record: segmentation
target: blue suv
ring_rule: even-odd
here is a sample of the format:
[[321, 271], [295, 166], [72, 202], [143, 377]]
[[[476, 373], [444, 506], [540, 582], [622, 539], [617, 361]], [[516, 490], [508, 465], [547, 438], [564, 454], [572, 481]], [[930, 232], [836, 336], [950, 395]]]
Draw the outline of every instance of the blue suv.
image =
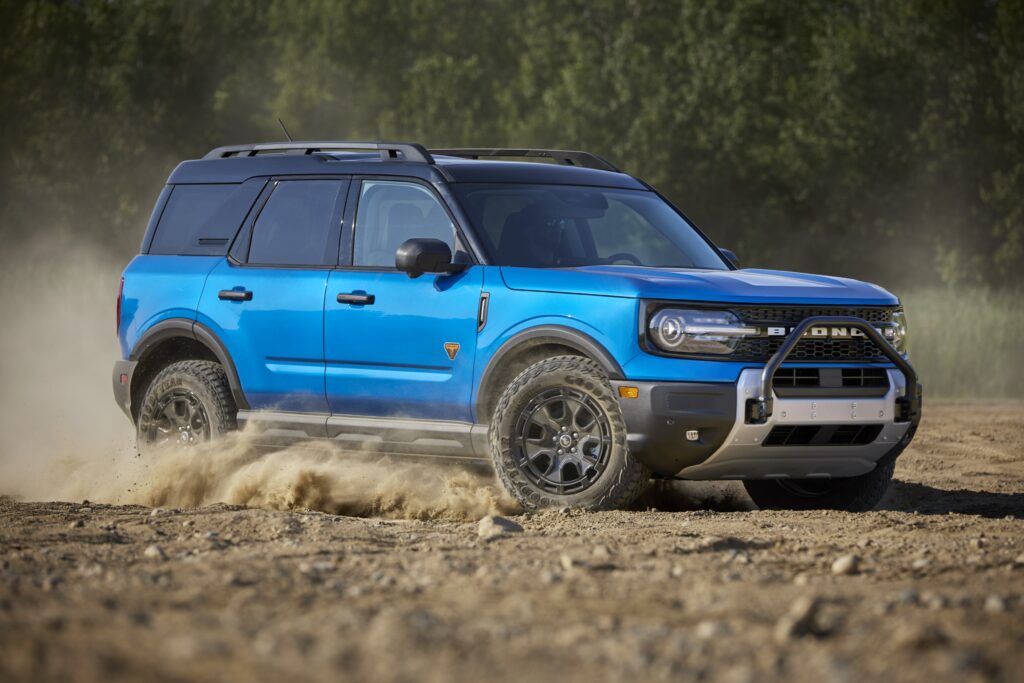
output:
[[762, 508], [868, 510], [880, 500], [891, 480], [895, 460], [912, 439], [920, 417], [920, 384], [906, 357], [907, 322], [897, 297], [876, 286], [844, 278], [740, 268], [734, 254], [717, 246], [653, 188], [589, 152], [526, 149], [427, 149], [417, 144], [370, 142], [292, 142], [222, 147], [174, 169], [155, 206], [138, 256], [123, 271], [116, 326], [122, 354], [113, 371], [114, 397], [137, 427], [140, 448], [163, 444], [190, 446], [245, 426], [259, 443], [274, 445], [300, 439], [327, 440], [362, 451], [490, 461], [506, 489], [528, 510], [553, 505], [607, 510], [630, 505], [652, 478], [739, 479]]

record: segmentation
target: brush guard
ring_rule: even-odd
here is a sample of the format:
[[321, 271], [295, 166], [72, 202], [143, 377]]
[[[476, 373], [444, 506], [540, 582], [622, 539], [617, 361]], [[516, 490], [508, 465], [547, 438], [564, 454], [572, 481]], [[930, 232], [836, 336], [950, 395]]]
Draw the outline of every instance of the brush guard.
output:
[[895, 422], [906, 422], [917, 423], [920, 418], [922, 389], [916, 372], [906, 359], [868, 322], [861, 318], [842, 316], [819, 316], [805, 319], [792, 330], [775, 354], [767, 361], [761, 373], [757, 397], [746, 400], [745, 423], [750, 424], [764, 424], [771, 418], [774, 404], [773, 380], [775, 374], [809, 329], [825, 325], [839, 325], [862, 331], [904, 375], [907, 395], [895, 397]]

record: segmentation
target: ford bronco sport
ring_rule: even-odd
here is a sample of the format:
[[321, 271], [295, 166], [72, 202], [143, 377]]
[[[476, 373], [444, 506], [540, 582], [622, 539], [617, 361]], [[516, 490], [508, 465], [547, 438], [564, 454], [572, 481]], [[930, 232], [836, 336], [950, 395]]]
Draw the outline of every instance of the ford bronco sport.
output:
[[869, 510], [881, 499], [920, 419], [920, 384], [906, 357], [907, 323], [897, 297], [876, 286], [844, 278], [740, 268], [733, 253], [719, 248], [653, 188], [591, 153], [532, 149], [427, 149], [410, 143], [291, 142], [223, 147], [176, 167], [157, 201], [139, 253], [123, 272], [116, 323], [122, 355], [112, 373], [116, 400], [136, 425], [140, 447], [157, 444], [193, 445], [244, 426], [268, 442], [321, 438], [370, 452], [490, 460], [505, 488], [528, 509], [553, 505], [607, 510], [631, 504], [651, 478], [740, 479], [760, 507]]

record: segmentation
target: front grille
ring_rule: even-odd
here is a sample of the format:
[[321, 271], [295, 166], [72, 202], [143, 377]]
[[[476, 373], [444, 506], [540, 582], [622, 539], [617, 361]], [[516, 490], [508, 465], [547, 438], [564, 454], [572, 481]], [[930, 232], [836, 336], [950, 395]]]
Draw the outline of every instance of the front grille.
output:
[[822, 308], [810, 306], [806, 307], [766, 306], [736, 306], [729, 309], [746, 323], [769, 323], [796, 324], [809, 317], [817, 317], [826, 316], [830, 317], [845, 316], [857, 317], [872, 323], [880, 323], [891, 322], [893, 314], [898, 308], [893, 306], [871, 307], [842, 307]]
[[887, 371], [882, 368], [841, 368], [841, 379], [843, 387], [851, 387], [874, 388], [883, 387], [887, 389], [889, 385]]
[[[871, 341], [863, 338], [849, 339], [808, 339], [800, 340], [787, 358], [788, 362], [883, 362], [887, 359], [880, 349]], [[784, 338], [743, 338], [736, 345], [735, 356], [757, 360], [766, 360], [776, 353], [781, 346]]]
[[807, 367], [809, 368], [781, 368], [776, 371], [773, 381], [773, 387], [777, 390], [781, 388], [812, 387], [820, 387], [820, 375], [819, 368]]
[[806, 396], [884, 396], [890, 387], [887, 371], [883, 368], [785, 367], [777, 370], [773, 379], [773, 388], [779, 397]]
[[852, 424], [850, 425], [787, 425], [774, 427], [762, 443], [765, 447], [794, 446], [823, 446], [866, 445], [874, 442], [884, 427], [879, 424], [866, 425]]
[[[843, 308], [739, 306], [730, 309], [743, 323], [752, 326], [777, 325], [793, 326], [810, 317], [829, 316], [850, 316], [860, 318], [872, 323], [890, 323], [896, 307], [857, 307]], [[863, 337], [841, 339], [813, 338], [801, 339], [786, 360], [796, 362], [884, 362], [888, 359], [874, 343]], [[737, 359], [764, 361], [776, 353], [784, 341], [784, 337], [745, 338], [738, 341], [733, 357]]]

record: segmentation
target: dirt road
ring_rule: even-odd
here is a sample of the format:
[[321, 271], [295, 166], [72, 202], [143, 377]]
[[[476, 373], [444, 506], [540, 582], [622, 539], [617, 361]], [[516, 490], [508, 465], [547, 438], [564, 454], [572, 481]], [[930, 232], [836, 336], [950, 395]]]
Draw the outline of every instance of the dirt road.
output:
[[1020, 681], [1024, 659], [1024, 403], [930, 404], [917, 442], [899, 461], [896, 483], [881, 510], [868, 514], [751, 512], [736, 489], [704, 490], [688, 502], [667, 494], [648, 500], [670, 511], [517, 515], [524, 530], [481, 540], [476, 522], [367, 519], [307, 511], [271, 511], [219, 505], [193, 509], [163, 509], [83, 503], [0, 502], [0, 680], [41, 680], [588, 681], [599, 680], [850, 681]]

